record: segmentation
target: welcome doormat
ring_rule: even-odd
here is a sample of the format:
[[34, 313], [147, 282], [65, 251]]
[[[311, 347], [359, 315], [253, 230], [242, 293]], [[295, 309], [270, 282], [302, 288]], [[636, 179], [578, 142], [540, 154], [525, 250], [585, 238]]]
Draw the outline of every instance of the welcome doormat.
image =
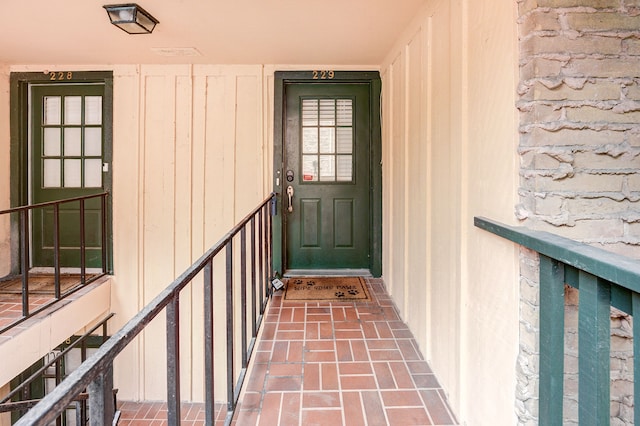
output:
[[369, 296], [364, 279], [360, 277], [294, 277], [288, 279], [286, 290], [284, 297], [285, 300], [294, 301], [364, 301], [369, 300]]
[[[39, 274], [35, 275], [29, 275], [29, 294], [36, 294], [51, 295], [55, 294], [54, 275], [44, 274]], [[22, 278], [19, 276], [0, 283], [0, 294], [22, 294]], [[79, 274], [65, 274], [60, 276], [60, 292], [64, 293], [81, 283], [81, 278]], [[92, 274], [85, 275], [87, 281], [94, 275]]]

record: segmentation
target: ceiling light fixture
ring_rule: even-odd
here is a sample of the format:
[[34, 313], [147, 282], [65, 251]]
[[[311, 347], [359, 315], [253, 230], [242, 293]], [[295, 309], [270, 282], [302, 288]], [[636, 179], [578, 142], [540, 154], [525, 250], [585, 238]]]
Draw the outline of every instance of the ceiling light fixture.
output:
[[159, 21], [137, 4], [132, 3], [126, 4], [104, 5], [110, 19], [111, 23], [129, 34], [150, 34], [153, 30], [155, 26]]

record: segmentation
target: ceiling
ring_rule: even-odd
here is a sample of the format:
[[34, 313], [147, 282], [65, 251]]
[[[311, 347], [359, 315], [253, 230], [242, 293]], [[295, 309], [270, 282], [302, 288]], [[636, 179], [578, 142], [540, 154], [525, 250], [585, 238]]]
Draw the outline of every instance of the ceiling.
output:
[[[379, 65], [398, 37], [427, 0], [139, 0], [139, 4], [160, 21], [151, 35], [130, 35], [111, 25], [103, 5], [119, 1], [75, 0], [52, 1], [36, 0], [4, 0], [0, 17], [0, 64], [16, 65], [47, 64], [144, 64], [148, 63], [275, 64]], [[183, 51], [175, 48], [194, 48], [199, 56], [185, 56]], [[174, 55], [158, 54], [155, 48], [167, 49]]]

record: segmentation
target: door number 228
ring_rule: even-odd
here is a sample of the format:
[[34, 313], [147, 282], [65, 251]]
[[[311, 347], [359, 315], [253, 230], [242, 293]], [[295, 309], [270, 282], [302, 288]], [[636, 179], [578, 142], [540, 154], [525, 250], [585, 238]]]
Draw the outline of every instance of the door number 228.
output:
[[57, 72], [53, 71], [55, 72], [50, 72], [50, 80], [52, 81], [69, 80], [73, 79], [73, 72]]

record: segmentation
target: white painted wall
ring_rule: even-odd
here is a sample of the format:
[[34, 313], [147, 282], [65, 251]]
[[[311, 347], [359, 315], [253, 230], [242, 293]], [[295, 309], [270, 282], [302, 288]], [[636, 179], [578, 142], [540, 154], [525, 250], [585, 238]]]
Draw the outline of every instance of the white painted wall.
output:
[[518, 341], [517, 254], [515, 247], [474, 228], [473, 216], [484, 215], [512, 224], [517, 195], [518, 164], [516, 159], [517, 119], [515, 107], [517, 78], [517, 38], [515, 22], [516, 3], [479, 0], [457, 2], [431, 1], [400, 39], [383, 64], [383, 96], [384, 278], [395, 302], [448, 393], [455, 412], [463, 423], [477, 425], [514, 424], [515, 368]]

